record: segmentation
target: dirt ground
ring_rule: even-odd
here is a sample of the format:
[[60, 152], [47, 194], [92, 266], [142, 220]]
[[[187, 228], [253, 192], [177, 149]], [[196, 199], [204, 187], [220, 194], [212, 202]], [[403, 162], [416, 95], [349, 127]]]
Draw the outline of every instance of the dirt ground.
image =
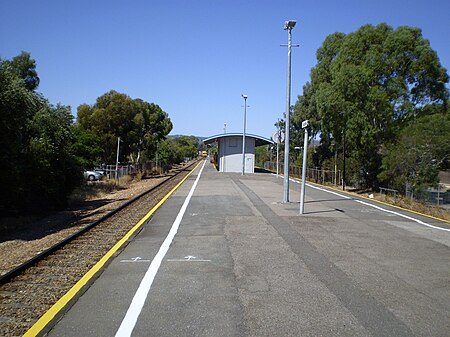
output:
[[43, 218], [32, 221], [28, 219], [3, 219], [0, 228], [0, 274], [3, 275], [11, 269], [85, 226], [93, 222], [125, 202], [149, 189], [166, 178], [161, 177], [142, 180], [123, 182], [114, 189], [105, 189], [102, 185], [106, 182], [97, 182], [85, 188], [90, 193], [81, 193], [83, 201], [78, 195], [75, 202], [65, 210], [53, 213]]

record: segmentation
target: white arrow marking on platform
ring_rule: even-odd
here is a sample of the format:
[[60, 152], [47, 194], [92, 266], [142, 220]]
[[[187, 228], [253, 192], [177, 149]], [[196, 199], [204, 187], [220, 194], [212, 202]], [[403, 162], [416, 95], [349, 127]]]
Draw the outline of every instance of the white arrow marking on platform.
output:
[[150, 260], [144, 260], [140, 257], [135, 257], [133, 258], [129, 259], [131, 260], [122, 260], [119, 262], [132, 262], [130, 263], [137, 262], [150, 262]]
[[211, 262], [211, 260], [205, 259], [198, 259], [197, 257], [188, 255], [189, 256], [185, 256], [184, 259], [169, 259], [166, 261], [171, 262]]

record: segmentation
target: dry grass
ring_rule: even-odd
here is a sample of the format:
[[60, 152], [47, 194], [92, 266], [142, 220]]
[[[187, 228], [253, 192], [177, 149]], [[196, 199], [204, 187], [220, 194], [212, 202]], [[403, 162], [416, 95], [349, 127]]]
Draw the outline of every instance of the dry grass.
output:
[[[357, 190], [347, 185], [346, 192], [358, 196], [364, 196], [373, 195], [373, 199], [395, 206], [396, 206], [419, 213], [450, 222], [450, 211], [446, 209], [432, 205], [421, 203], [402, 196], [398, 196], [398, 194], [396, 199], [391, 195], [389, 195], [371, 192], [370, 190]], [[331, 184], [326, 184], [322, 186], [336, 188], [336, 186]]]
[[71, 206], [76, 205], [82, 202], [101, 198], [106, 195], [112, 192], [125, 189], [133, 182], [141, 180], [141, 176], [134, 176], [136, 177], [128, 176], [124, 176], [117, 180], [115, 179], [109, 179], [98, 181], [91, 182], [87, 182], [81, 186], [77, 187], [71, 194], [68, 198], [68, 205]]
[[435, 206], [425, 204], [408, 199], [400, 196], [395, 199], [393, 197], [379, 194], [374, 194], [374, 199], [403, 208], [444, 220], [450, 221], [450, 212], [446, 209]]

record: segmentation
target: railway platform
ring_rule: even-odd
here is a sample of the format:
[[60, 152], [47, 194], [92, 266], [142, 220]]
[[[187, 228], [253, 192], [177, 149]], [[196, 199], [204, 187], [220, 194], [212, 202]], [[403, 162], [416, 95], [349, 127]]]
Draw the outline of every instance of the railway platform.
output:
[[340, 192], [309, 184], [306, 191], [305, 214], [299, 215], [299, 185], [291, 181], [290, 203], [282, 203], [283, 180], [272, 174], [242, 174], [218, 172], [206, 159], [198, 166], [184, 183], [161, 205], [133, 239], [118, 253], [84, 293], [75, 295], [73, 306], [65, 309], [58, 322], [52, 322], [48, 336], [347, 336], [450, 336], [450, 224], [366, 200], [356, 199]]

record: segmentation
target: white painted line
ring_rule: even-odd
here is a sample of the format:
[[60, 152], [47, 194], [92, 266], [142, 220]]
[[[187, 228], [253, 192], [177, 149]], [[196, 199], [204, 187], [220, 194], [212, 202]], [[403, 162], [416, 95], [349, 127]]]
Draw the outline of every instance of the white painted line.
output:
[[353, 199], [353, 198], [339, 193], [322, 188], [306, 183], [306, 186], [319, 190], [332, 194], [339, 196], [346, 199]]
[[309, 187], [342, 197], [342, 198], [349, 199], [374, 208], [384, 212], [396, 215], [413, 221], [421, 225], [435, 229], [450, 232], [450, 229], [435, 226], [427, 223], [415, 218], [393, 211], [385, 209], [379, 206], [362, 201], [336, 192], [312, 185], [307, 183], [306, 185]]
[[450, 229], [435, 226], [424, 222], [418, 219], [393, 211], [382, 208], [376, 205], [373, 205], [369, 203], [365, 202], [361, 200], [357, 200], [355, 199], [354, 201], [377, 209], [382, 211], [396, 215], [416, 222], [420, 224], [431, 228], [445, 231], [450, 232]]
[[421, 225], [429, 227], [435, 229], [450, 232], [450, 229], [435, 226], [427, 223], [420, 220], [400, 213], [395, 211], [388, 210], [379, 206], [360, 200], [332, 191], [309, 184], [305, 184], [309, 187], [326, 192], [332, 194], [342, 197], [346, 199], [350, 199], [354, 201], [365, 205], [379, 210], [388, 213], [396, 215], [413, 221]]
[[131, 336], [133, 330], [136, 324], [138, 318], [141, 312], [155, 277], [163, 259], [167, 252], [177, 232], [182, 219], [199, 180], [206, 162], [205, 160], [195, 181], [176, 218], [168, 235], [164, 241], [155, 257], [151, 263], [138, 288], [123, 320], [118, 330], [115, 335], [117, 337]]

